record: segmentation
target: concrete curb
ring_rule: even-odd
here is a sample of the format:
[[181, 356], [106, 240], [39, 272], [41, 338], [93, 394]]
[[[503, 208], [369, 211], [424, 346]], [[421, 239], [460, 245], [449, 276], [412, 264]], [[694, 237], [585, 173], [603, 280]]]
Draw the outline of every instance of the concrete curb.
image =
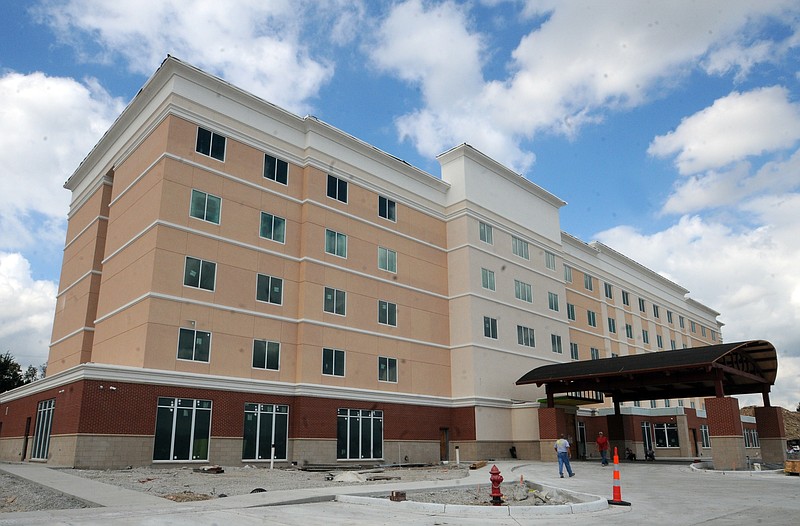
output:
[[574, 504], [529, 506], [488, 506], [429, 503], [410, 501], [394, 502], [386, 498], [370, 496], [346, 495], [336, 495], [335, 500], [341, 503], [364, 505], [385, 508], [392, 508], [399, 511], [452, 515], [467, 517], [476, 517], [499, 518], [503, 517], [526, 518], [538, 516], [544, 516], [589, 513], [608, 509], [609, 505], [606, 498], [547, 486], [541, 486], [548, 490], [563, 494], [568, 494], [584, 501]]

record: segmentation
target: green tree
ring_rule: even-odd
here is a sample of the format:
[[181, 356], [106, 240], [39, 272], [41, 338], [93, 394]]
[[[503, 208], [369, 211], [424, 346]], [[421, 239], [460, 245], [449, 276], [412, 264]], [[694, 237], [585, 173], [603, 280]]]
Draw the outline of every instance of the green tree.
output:
[[25, 383], [20, 366], [16, 361], [9, 351], [8, 351], [0, 356], [0, 393], [13, 389], [22, 385]]
[[30, 364], [27, 369], [23, 375], [23, 383], [30, 383], [39, 379], [38, 372], [38, 368]]

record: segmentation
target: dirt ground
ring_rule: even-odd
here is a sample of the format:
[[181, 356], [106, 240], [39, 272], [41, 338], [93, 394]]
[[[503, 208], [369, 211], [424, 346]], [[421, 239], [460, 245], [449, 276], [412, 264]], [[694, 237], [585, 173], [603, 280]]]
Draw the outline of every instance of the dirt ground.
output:
[[[444, 466], [406, 467], [388, 467], [356, 472], [346, 471], [326, 471], [316, 472], [282, 468], [270, 469], [261, 466], [223, 467], [221, 473], [198, 471], [191, 467], [146, 467], [117, 470], [89, 470], [71, 469], [65, 470], [70, 474], [181, 502], [247, 494], [256, 491], [270, 491], [363, 484], [373, 484], [427, 480], [446, 480], [466, 477], [468, 466]], [[51, 509], [67, 509], [85, 507], [89, 504], [60, 493], [0, 472], [0, 512], [33, 511]]]

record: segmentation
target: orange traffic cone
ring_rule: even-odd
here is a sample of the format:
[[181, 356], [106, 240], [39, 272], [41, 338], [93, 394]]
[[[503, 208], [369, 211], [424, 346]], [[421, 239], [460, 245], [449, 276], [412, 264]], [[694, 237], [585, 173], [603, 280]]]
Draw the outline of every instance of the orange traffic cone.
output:
[[614, 480], [613, 487], [613, 499], [608, 499], [608, 503], [614, 505], [631, 506], [630, 502], [623, 501], [621, 496], [620, 477], [618, 465], [619, 465], [618, 449], [614, 446], [614, 454], [613, 459], [614, 463], [613, 480]]

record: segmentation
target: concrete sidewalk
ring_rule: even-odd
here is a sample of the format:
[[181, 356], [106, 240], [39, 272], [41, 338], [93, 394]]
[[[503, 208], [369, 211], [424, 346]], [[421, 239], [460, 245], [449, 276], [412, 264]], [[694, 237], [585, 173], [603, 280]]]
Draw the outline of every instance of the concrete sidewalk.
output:
[[[429, 488], [482, 485], [489, 488], [489, 466], [470, 472], [468, 478], [448, 481], [398, 483], [269, 492], [180, 504], [137, 492], [109, 486], [36, 465], [0, 464], [0, 469], [91, 502], [112, 502], [113, 507], [0, 514], [0, 525], [121, 525], [160, 524], [196, 526], [225, 524], [235, 520], [237, 526], [268, 524], [307, 526], [311, 524], [340, 525], [431, 525], [435, 524], [486, 525], [488, 517], [482, 516], [479, 508], [463, 515], [410, 511], [396, 507], [333, 502], [335, 495], [387, 494], [393, 490], [411, 491]], [[534, 518], [537, 524], [584, 524], [588, 523], [624, 525], [655, 524], [702, 524], [731, 525], [748, 524], [795, 525], [800, 514], [800, 478], [773, 473], [709, 473], [692, 471], [687, 465], [668, 465], [638, 462], [620, 465], [622, 498], [632, 503], [630, 507], [612, 507], [603, 511], [572, 515], [545, 516]], [[516, 480], [522, 475], [528, 481], [611, 498], [613, 466], [603, 467], [594, 462], [574, 462], [575, 478], [559, 479], [554, 463], [530, 462], [496, 462], [507, 482]], [[491, 524], [499, 526], [519, 526], [519, 520], [492, 517]]]

